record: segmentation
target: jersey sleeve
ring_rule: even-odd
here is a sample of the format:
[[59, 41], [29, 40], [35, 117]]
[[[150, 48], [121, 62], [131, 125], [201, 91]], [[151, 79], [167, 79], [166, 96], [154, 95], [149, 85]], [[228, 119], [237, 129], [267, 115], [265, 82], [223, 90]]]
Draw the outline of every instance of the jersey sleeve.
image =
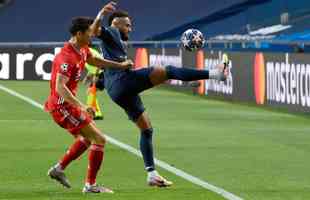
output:
[[97, 37], [101, 40], [107, 42], [109, 42], [113, 40], [113, 38], [110, 31], [109, 30], [109, 29], [103, 26], [101, 28], [101, 32], [99, 36]]
[[73, 72], [75, 66], [71, 63], [68, 61], [63, 60], [58, 63], [58, 68], [57, 73], [61, 74], [69, 78], [72, 76]]

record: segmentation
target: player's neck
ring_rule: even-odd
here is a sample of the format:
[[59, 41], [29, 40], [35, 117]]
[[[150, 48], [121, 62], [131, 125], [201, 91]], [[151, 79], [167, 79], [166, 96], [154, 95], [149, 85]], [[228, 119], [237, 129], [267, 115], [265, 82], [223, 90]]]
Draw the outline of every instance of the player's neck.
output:
[[71, 38], [69, 41], [69, 42], [72, 46], [77, 52], [80, 52], [81, 47], [81, 43], [80, 45], [79, 43], [75, 38]]

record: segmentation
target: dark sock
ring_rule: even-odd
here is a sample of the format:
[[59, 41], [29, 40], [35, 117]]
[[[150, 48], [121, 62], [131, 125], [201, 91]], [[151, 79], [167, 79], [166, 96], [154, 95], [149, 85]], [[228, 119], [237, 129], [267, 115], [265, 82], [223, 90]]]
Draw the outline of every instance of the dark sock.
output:
[[165, 67], [167, 68], [166, 69], [167, 77], [168, 79], [172, 79], [186, 81], [194, 81], [198, 80], [209, 79], [209, 71], [207, 70], [198, 70], [193, 68], [177, 67], [169, 65]]
[[141, 132], [140, 141], [140, 150], [142, 154], [144, 162], [145, 168], [148, 171], [152, 171], [155, 169], [154, 165], [153, 148], [152, 141], [153, 129], [151, 128], [149, 129], [144, 130]]

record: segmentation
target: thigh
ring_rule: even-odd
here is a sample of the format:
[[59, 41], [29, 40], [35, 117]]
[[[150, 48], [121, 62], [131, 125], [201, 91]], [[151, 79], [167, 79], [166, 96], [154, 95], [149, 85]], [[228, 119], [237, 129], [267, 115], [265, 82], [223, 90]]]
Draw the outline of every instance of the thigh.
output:
[[127, 90], [131, 92], [131, 93], [135, 93], [137, 94], [154, 86], [151, 81], [150, 78], [150, 74], [153, 72], [154, 68], [152, 67], [147, 67], [149, 68], [145, 68], [137, 70], [133, 70], [128, 73], [124, 78], [124, 84]]
[[106, 88], [108, 93], [112, 99], [117, 99], [121, 96], [134, 96], [145, 90], [150, 88], [154, 86], [153, 85], [150, 80], [149, 76], [153, 70], [153, 68], [146, 68], [142, 69], [129, 71], [120, 78], [111, 82], [111, 86]]
[[65, 129], [73, 135], [75, 136], [79, 134], [81, 129], [87, 125], [91, 123], [92, 120], [89, 114], [85, 113], [79, 108], [68, 105], [59, 108], [51, 112], [52, 117], [57, 124], [61, 127]]
[[94, 122], [92, 122], [80, 129], [80, 134], [85, 138], [93, 143], [98, 144], [104, 145], [106, 143], [106, 139], [102, 132], [99, 130]]
[[127, 114], [130, 120], [131, 120], [134, 122], [136, 122], [140, 116], [145, 110], [145, 108], [141, 99], [139, 95], [125, 95], [121, 96], [117, 97], [119, 98], [114, 98], [113, 101], [121, 107], [123, 108], [123, 109]]

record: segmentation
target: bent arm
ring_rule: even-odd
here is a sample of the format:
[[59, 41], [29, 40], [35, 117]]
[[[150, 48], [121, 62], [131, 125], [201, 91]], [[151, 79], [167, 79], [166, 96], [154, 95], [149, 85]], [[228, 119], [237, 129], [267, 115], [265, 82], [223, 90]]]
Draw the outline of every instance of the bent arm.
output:
[[62, 74], [58, 73], [56, 79], [56, 91], [60, 96], [64, 98], [65, 101], [69, 103], [78, 107], [82, 107], [84, 106], [72, 93], [68, 88], [66, 85], [66, 84], [69, 80], [69, 78]]
[[106, 68], [124, 69], [127, 69], [132, 66], [132, 62], [127, 61], [121, 62], [117, 62], [109, 60], [103, 58], [99, 58], [92, 56], [91, 56], [87, 58], [87, 63], [97, 67], [101, 69]]
[[100, 27], [101, 22], [104, 16], [106, 16], [106, 15], [115, 11], [115, 7], [117, 4], [115, 2], [111, 1], [111, 2], [105, 5], [99, 12], [97, 16], [94, 21], [90, 27], [91, 32], [93, 35], [97, 35], [98, 32]]
[[96, 17], [94, 21], [90, 27], [91, 33], [93, 36], [97, 36], [97, 34], [99, 31], [100, 26], [101, 22], [101, 18], [103, 17], [100, 17], [100, 12], [97, 17]]

